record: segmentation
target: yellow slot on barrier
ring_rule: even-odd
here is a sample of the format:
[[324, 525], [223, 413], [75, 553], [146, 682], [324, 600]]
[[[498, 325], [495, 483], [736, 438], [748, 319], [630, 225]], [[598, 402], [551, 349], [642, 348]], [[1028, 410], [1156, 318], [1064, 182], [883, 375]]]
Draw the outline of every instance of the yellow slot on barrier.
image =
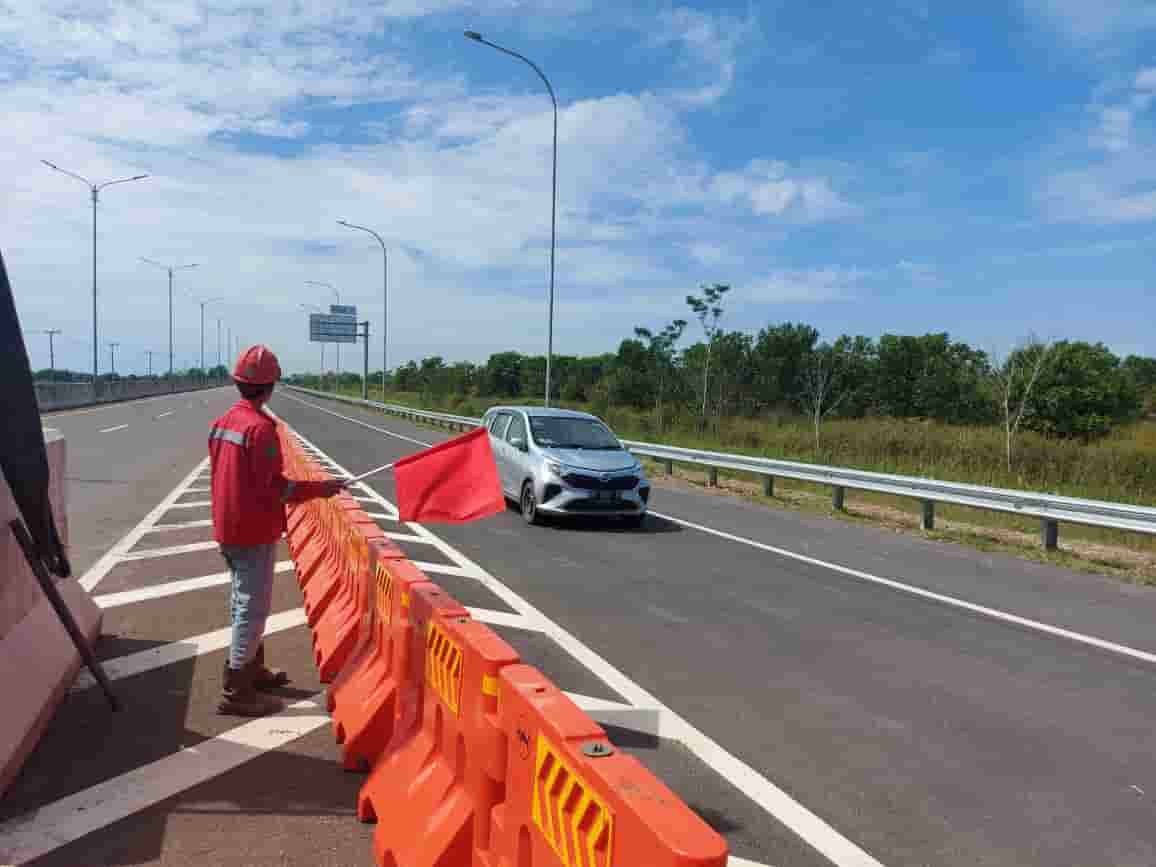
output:
[[393, 579], [392, 575], [382, 562], [378, 562], [376, 566], [377, 610], [380, 622], [389, 625], [392, 621], [392, 607]]
[[426, 676], [428, 681], [446, 705], [455, 715], [459, 715], [463, 655], [461, 649], [432, 619], [428, 624], [427, 639]]
[[560, 754], [545, 737], [538, 734], [532, 809], [533, 821], [565, 867], [610, 867], [611, 862], [614, 821], [613, 815], [607, 806], [589, 786], [569, 767]]

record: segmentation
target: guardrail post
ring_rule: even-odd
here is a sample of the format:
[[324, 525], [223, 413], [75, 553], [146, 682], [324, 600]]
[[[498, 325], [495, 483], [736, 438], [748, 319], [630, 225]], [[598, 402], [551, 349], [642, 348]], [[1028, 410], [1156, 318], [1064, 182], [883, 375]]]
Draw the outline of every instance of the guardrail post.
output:
[[774, 497], [774, 487], [775, 477], [770, 475], [764, 475], [762, 478], [763, 496], [768, 497]]
[[844, 497], [845, 489], [841, 486], [833, 486], [832, 491], [832, 506], [835, 511], [844, 511]]
[[930, 531], [934, 529], [935, 521], [935, 505], [934, 501], [928, 500], [922, 500], [922, 516], [921, 523], [923, 531]]
[[1041, 518], [1041, 542], [1045, 550], [1050, 551], [1058, 550], [1058, 521], [1051, 519]]
[[707, 487], [718, 487], [718, 471], [716, 467], [709, 467], [707, 473]]
[[664, 474], [667, 476], [673, 476], [673, 461], [669, 460], [663, 461]]

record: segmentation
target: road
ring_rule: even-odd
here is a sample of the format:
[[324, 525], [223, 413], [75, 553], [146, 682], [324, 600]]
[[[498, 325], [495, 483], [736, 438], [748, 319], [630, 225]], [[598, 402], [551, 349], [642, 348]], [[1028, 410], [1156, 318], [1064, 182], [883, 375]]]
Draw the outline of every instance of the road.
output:
[[[611, 738], [646, 763], [728, 838], [736, 855], [767, 865], [1150, 865], [1156, 863], [1156, 739], [1150, 723], [1156, 711], [1156, 599], [1151, 591], [1023, 561], [696, 492], [657, 488], [643, 529], [631, 531], [594, 521], [527, 528], [515, 511], [473, 525], [405, 528], [391, 520], [392, 483], [383, 475], [362, 491], [365, 507], [431, 575], [598, 717], [621, 721]], [[227, 638], [223, 565], [207, 539], [203, 464], [206, 426], [234, 397], [227, 390], [180, 399], [51, 416], [70, 441], [70, 531], [87, 546], [74, 554], [105, 610], [105, 635], [98, 646], [128, 707], [115, 717], [83, 682], [69, 695], [21, 778], [0, 806], [0, 846], [20, 844], [36, 864], [367, 864], [370, 829], [351, 818], [359, 777], [338, 771], [331, 734], [314, 703], [318, 690], [289, 563], [278, 576], [269, 653], [296, 675], [287, 697], [301, 703], [271, 722], [245, 725], [211, 713]], [[281, 393], [271, 409], [326, 458], [353, 474], [412, 452], [445, 435], [358, 408]]]
[[[1156, 863], [1156, 733], [1156, 667], [1148, 662], [937, 601], [651, 515], [638, 533], [594, 523], [530, 528], [512, 511], [484, 524], [439, 528], [437, 532], [692, 722], [885, 864], [1149, 865]], [[1066, 630], [1156, 652], [1156, 595], [1147, 589], [1015, 559], [703, 494], [659, 488], [651, 508], [663, 515]], [[445, 435], [354, 407], [281, 394], [273, 407], [290, 424], [356, 473], [411, 452], [416, 446], [337, 416], [431, 443]], [[392, 500], [390, 480], [384, 477], [375, 486]]]

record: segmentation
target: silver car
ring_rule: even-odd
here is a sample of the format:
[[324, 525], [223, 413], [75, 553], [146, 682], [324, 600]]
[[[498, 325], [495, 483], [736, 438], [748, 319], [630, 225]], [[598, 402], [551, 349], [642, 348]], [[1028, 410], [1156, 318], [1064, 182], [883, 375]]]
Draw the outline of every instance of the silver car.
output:
[[483, 417], [506, 496], [520, 505], [523, 517], [530, 524], [540, 523], [544, 516], [591, 515], [615, 516], [634, 526], [641, 524], [646, 511], [651, 488], [638, 461], [627, 451], [604, 423], [591, 414], [567, 410], [517, 406], [491, 408]]

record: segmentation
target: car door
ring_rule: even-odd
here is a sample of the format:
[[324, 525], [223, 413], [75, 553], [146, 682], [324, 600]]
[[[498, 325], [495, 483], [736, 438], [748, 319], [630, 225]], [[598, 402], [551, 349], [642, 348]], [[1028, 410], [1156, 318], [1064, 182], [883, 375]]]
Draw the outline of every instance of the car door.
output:
[[505, 440], [505, 434], [511, 420], [511, 414], [506, 412], [498, 412], [491, 421], [489, 428], [491, 449], [493, 453], [502, 487], [505, 493], [510, 493], [508, 480], [510, 476], [509, 466], [511, 458], [508, 445]]
[[[505, 438], [505, 446], [508, 456], [507, 464], [508, 474], [503, 483], [513, 496], [520, 497], [522, 481], [527, 476], [526, 465], [528, 458], [527, 441], [527, 428], [523, 415], [519, 413], [514, 413], [508, 426]], [[515, 440], [519, 441], [519, 445], [514, 444]]]

